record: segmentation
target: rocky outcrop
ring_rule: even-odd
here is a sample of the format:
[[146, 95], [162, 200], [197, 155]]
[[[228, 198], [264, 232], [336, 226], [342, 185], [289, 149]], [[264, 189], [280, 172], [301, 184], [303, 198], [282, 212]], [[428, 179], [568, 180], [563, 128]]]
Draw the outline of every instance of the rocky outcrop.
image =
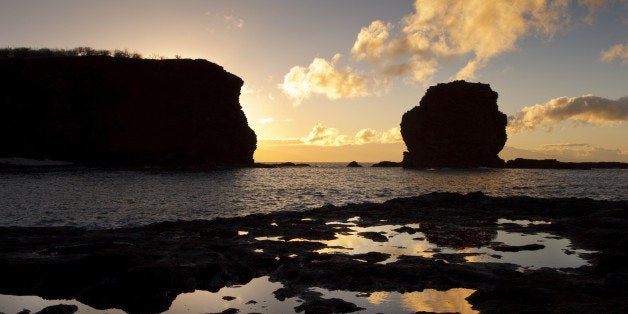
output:
[[372, 167], [400, 167], [403, 165], [399, 162], [387, 161], [382, 161], [372, 165]]
[[79, 164], [105, 166], [159, 166], [176, 167], [226, 165], [252, 165], [257, 136], [249, 126], [239, 103], [240, 89], [244, 81], [214, 63], [204, 60], [155, 60], [91, 56], [87, 57], [35, 57], [0, 59], [0, 73], [4, 79], [0, 87], [0, 157], [17, 157], [69, 161]]
[[579, 169], [587, 170], [596, 168], [599, 169], [628, 169], [628, 163], [618, 162], [562, 162], [555, 159], [545, 159], [541, 160], [533, 159], [515, 158], [517, 159], [506, 161], [506, 168], [525, 169]]
[[498, 94], [490, 88], [488, 84], [455, 81], [430, 87], [421, 100], [419, 106], [415, 107], [403, 115], [401, 123], [401, 133], [408, 150], [404, 155], [402, 163], [404, 167], [418, 168], [434, 168], [503, 167], [504, 161], [497, 156], [506, 142], [506, 132], [507, 116], [498, 110], [497, 103]]
[[347, 167], [362, 167], [362, 165], [361, 165], [356, 161], [351, 161], [348, 165], [347, 163]]

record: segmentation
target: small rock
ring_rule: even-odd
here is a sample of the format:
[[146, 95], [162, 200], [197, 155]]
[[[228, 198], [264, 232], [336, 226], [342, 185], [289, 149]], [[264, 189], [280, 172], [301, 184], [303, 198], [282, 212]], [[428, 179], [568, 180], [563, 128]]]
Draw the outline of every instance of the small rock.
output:
[[544, 249], [545, 247], [544, 245], [538, 244], [534, 243], [536, 244], [532, 244], [517, 246], [512, 246], [504, 244], [500, 244], [490, 247], [494, 250], [502, 252], [517, 252], [526, 250], [527, 251], [532, 251]]
[[355, 161], [350, 162], [347, 166], [348, 167], [362, 167], [362, 165], [361, 165]]
[[388, 240], [388, 238], [380, 233], [376, 232], [359, 232], [358, 235], [376, 242], [387, 242]]

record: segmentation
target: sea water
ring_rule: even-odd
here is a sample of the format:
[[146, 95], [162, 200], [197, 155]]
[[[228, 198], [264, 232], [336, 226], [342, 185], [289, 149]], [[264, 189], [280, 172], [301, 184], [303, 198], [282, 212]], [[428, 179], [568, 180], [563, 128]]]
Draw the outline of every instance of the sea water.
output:
[[594, 199], [617, 200], [628, 200], [628, 169], [567, 170], [523, 169], [414, 170], [398, 168], [379, 168], [375, 167], [347, 168], [345, 163], [321, 163], [303, 168], [249, 168], [206, 171], [195, 171], [74, 169], [58, 171], [0, 172], [0, 226], [74, 226], [90, 228], [111, 228], [143, 225], [164, 221], [206, 219], [288, 210], [304, 210], [330, 204], [340, 206], [350, 203], [379, 202], [398, 197], [415, 196], [431, 192], [466, 192], [481, 191], [490, 196], [585, 197]]

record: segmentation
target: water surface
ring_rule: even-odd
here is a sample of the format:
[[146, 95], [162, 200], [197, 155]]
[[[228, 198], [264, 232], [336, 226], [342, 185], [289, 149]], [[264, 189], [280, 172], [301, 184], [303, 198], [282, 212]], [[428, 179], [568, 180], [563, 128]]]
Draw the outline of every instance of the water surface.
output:
[[619, 200], [628, 198], [628, 170], [616, 169], [574, 170], [520, 169], [422, 170], [411, 170], [399, 168], [346, 168], [344, 163], [326, 163], [307, 168], [260, 168], [189, 172], [149, 171], [119, 171], [90, 169], [28, 173], [0, 173], [0, 226], [78, 226], [92, 228], [105, 228], [143, 225], [156, 222], [175, 220], [207, 219], [286, 210], [301, 210], [332, 204], [339, 206], [349, 203], [382, 202], [391, 198], [413, 196], [431, 192], [465, 192], [480, 191], [493, 196], [526, 195], [536, 197], [586, 197], [597, 199]]

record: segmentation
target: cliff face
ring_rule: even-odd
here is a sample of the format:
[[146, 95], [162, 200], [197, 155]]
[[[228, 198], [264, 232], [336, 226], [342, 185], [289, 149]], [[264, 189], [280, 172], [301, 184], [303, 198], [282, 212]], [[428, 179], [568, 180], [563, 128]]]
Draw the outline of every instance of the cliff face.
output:
[[401, 134], [409, 151], [404, 153], [403, 167], [430, 168], [450, 167], [455, 168], [480, 167], [503, 167], [504, 163], [497, 155], [503, 147], [506, 141], [506, 132], [507, 116], [498, 110], [497, 103], [498, 94], [490, 88], [488, 84], [455, 81], [449, 83], [436, 85], [429, 88], [418, 106], [405, 113], [402, 118], [401, 127]]
[[128, 166], [139, 165], [164, 166], [209, 166], [219, 164], [252, 164], [257, 137], [249, 126], [239, 103], [239, 95], [243, 80], [207, 60], [152, 60], [104, 57], [49, 57], [0, 60], [0, 72], [3, 78], [0, 88], [0, 157], [46, 158], [92, 165]]

